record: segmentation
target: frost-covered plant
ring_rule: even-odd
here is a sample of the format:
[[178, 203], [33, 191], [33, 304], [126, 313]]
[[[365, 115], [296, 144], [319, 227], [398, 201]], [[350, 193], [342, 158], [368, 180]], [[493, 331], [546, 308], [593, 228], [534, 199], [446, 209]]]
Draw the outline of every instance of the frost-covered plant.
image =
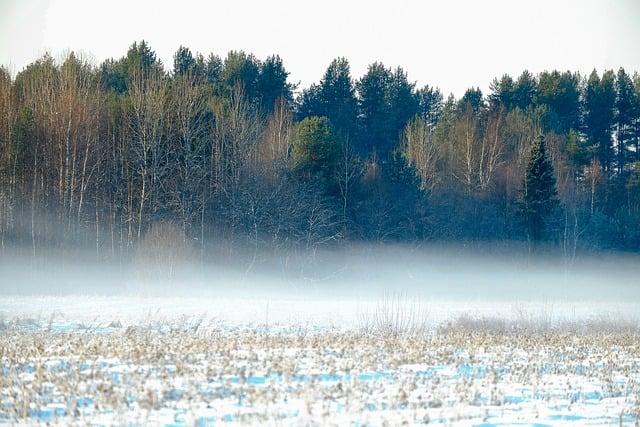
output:
[[360, 327], [362, 332], [390, 338], [396, 338], [402, 336], [408, 336], [424, 334], [428, 329], [428, 311], [425, 305], [419, 299], [412, 299], [403, 293], [390, 293], [385, 295], [376, 305], [373, 311], [363, 313], [360, 317]]

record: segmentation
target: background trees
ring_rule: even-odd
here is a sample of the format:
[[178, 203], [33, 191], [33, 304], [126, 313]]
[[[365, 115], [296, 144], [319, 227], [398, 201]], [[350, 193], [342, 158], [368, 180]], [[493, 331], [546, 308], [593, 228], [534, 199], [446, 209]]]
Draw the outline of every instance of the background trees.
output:
[[355, 90], [348, 61], [344, 58], [337, 58], [332, 61], [318, 85], [312, 85], [308, 90], [304, 90], [300, 97], [297, 118], [300, 120], [310, 116], [324, 116], [329, 120], [337, 133], [344, 139], [355, 140], [357, 121], [357, 101], [355, 95]]
[[[90, 247], [99, 258], [126, 258], [156, 225], [172, 223], [189, 247], [194, 247], [203, 259], [222, 245], [226, 253], [249, 254], [248, 265], [256, 262], [259, 247], [314, 248], [344, 240], [402, 241], [425, 240], [540, 240], [564, 247], [640, 250], [640, 162], [640, 78], [622, 69], [583, 76], [553, 70], [534, 75], [526, 71], [517, 76], [504, 75], [492, 81], [488, 95], [472, 87], [459, 99], [444, 96], [435, 86], [416, 87], [403, 68], [392, 69], [379, 62], [371, 64], [363, 76], [353, 78], [346, 58], [332, 60], [320, 81], [297, 93], [281, 58], [274, 56], [261, 59], [239, 50], [224, 56], [196, 54], [183, 45], [176, 51], [171, 69], [166, 70], [146, 41], [133, 43], [124, 56], [95, 66], [72, 53], [58, 61], [46, 54], [13, 77], [0, 68], [0, 248], [22, 248], [36, 254], [43, 248]], [[252, 251], [236, 251], [237, 244]]]

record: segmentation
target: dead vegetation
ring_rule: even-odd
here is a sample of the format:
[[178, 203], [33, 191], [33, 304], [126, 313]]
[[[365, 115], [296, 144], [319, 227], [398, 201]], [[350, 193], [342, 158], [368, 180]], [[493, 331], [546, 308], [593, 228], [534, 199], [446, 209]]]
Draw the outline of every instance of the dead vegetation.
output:
[[[189, 425], [228, 421], [252, 424], [288, 424], [306, 425], [334, 423], [415, 424], [435, 420], [451, 423], [517, 415], [542, 416], [539, 408], [554, 408], [562, 413], [577, 413], [595, 403], [606, 409], [607, 421], [636, 421], [640, 413], [640, 335], [637, 329], [604, 327], [578, 333], [567, 330], [537, 332], [462, 319], [429, 333], [406, 334], [395, 328], [365, 332], [271, 327], [267, 333], [259, 328], [234, 328], [197, 319], [123, 327], [117, 323], [108, 326], [62, 331], [31, 321], [4, 321], [0, 336], [0, 422], [47, 423], [155, 424], [177, 422]], [[387, 318], [381, 313], [380, 322], [383, 327]], [[397, 318], [393, 309], [388, 315]]]
[[382, 299], [378, 301], [374, 309], [370, 311], [361, 313], [359, 321], [361, 332], [368, 335], [375, 335], [386, 338], [397, 338], [403, 336], [412, 336], [425, 334], [429, 329], [429, 313], [427, 307], [418, 299], [409, 298], [406, 293], [391, 293], [384, 295]]
[[193, 253], [193, 249], [183, 229], [171, 222], [163, 222], [154, 223], [138, 244], [134, 257], [134, 269], [137, 279], [144, 283], [171, 283], [185, 271], [187, 264]]

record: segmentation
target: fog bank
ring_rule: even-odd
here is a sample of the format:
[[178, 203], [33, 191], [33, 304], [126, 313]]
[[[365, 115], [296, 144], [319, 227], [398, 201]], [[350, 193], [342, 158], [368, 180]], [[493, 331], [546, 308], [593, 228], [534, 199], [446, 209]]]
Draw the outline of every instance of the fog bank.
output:
[[2, 273], [0, 281], [0, 313], [7, 317], [24, 316], [34, 317], [54, 315], [73, 320], [112, 319], [174, 318], [202, 316], [235, 323], [272, 322], [352, 325], [365, 314], [376, 310], [380, 303], [393, 298], [400, 298], [404, 303], [419, 304], [433, 321], [444, 321], [462, 314], [508, 318], [525, 315], [543, 318], [584, 318], [596, 316], [625, 319], [635, 318], [640, 311], [640, 264], [637, 256], [612, 254], [584, 256], [571, 261], [557, 254], [530, 255], [526, 248], [443, 246], [435, 245], [420, 247], [367, 245], [324, 251], [291, 253], [249, 253], [227, 256], [205, 263], [177, 263], [168, 267], [172, 260], [160, 259], [155, 264], [132, 259], [116, 263], [97, 262], [81, 253], [62, 256], [52, 254], [46, 260], [14, 255], [4, 256], [0, 262]]

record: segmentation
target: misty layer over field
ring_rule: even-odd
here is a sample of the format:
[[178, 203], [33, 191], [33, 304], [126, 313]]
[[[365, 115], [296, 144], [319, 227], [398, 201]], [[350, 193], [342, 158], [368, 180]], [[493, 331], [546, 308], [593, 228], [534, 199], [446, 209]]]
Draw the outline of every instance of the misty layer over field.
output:
[[138, 321], [145, 318], [175, 319], [181, 316], [201, 316], [235, 324], [280, 323], [347, 327], [355, 325], [369, 314], [380, 310], [381, 306], [397, 305], [434, 326], [461, 316], [547, 323], [552, 322], [603, 319], [637, 323], [640, 311], [640, 264], [637, 256], [617, 255], [582, 256], [573, 260], [557, 255], [529, 255], [524, 248], [468, 248], [457, 246], [428, 246], [420, 248], [401, 246], [369, 246], [301, 253], [241, 253], [220, 255], [219, 262], [197, 263], [179, 262], [166, 257], [151, 260], [135, 257], [116, 264], [97, 263], [82, 253], [44, 258], [5, 256], [1, 258], [0, 313], [7, 317], [60, 317], [70, 321]]

